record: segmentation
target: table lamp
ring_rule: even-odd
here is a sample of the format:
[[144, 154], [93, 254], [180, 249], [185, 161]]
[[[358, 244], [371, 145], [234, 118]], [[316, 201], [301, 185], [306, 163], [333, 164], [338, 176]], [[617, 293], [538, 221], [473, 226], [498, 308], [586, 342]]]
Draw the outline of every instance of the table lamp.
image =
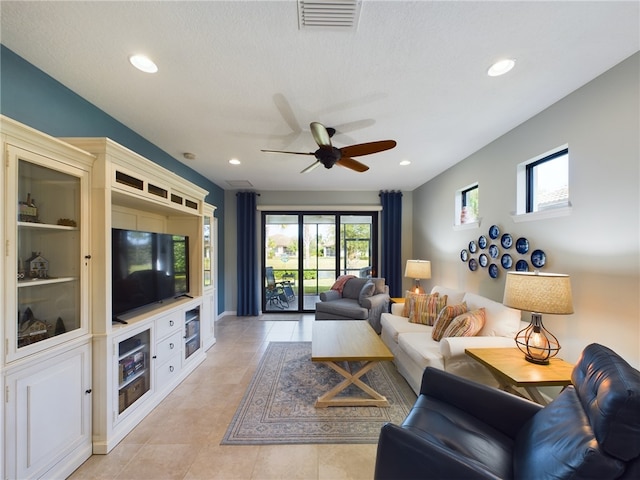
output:
[[404, 276], [415, 280], [414, 293], [424, 293], [424, 289], [421, 287], [420, 282], [421, 279], [427, 279], [431, 278], [431, 268], [430, 261], [420, 260], [407, 260], [406, 265], [405, 272]]
[[517, 333], [515, 340], [518, 347], [525, 355], [526, 360], [533, 363], [546, 365], [557, 354], [561, 347], [556, 337], [544, 327], [542, 320], [542, 314], [573, 314], [572, 295], [569, 275], [548, 273], [530, 272], [508, 272], [505, 285], [503, 304], [512, 308], [531, 312], [531, 322], [526, 328]]

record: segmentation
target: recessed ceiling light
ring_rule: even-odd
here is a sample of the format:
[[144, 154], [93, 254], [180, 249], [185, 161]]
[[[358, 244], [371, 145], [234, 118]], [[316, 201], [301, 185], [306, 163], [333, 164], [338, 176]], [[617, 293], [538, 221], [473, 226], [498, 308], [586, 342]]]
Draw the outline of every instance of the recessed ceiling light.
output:
[[410, 165], [412, 163], [408, 160], [403, 160], [401, 161], [400, 161], [399, 165], [404, 166]]
[[194, 160], [196, 159], [196, 155], [194, 153], [188, 152], [184, 152], [183, 155], [184, 158], [188, 160]]
[[241, 163], [238, 159], [232, 158], [234, 159], [229, 160], [229, 163], [233, 165], [240, 165]]
[[493, 64], [488, 70], [487, 74], [492, 77], [501, 75], [505, 74], [511, 70], [515, 65], [515, 60], [511, 59], [503, 59]]
[[133, 66], [142, 71], [148, 73], [155, 73], [159, 70], [157, 66], [151, 59], [144, 55], [138, 54], [129, 57], [129, 61]]

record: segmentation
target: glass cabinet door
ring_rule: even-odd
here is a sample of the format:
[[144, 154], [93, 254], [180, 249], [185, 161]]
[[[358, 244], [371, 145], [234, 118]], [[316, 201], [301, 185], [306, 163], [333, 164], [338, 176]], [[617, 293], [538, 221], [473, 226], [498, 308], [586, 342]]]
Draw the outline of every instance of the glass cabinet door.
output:
[[151, 336], [149, 328], [118, 343], [118, 413], [121, 414], [128, 408], [145, 394], [151, 387], [151, 377], [149, 365], [150, 351], [150, 342]]
[[185, 333], [184, 337], [185, 341], [185, 359], [187, 359], [200, 348], [200, 306], [186, 312], [185, 317]]
[[203, 256], [203, 283], [204, 287], [208, 287], [212, 286], [212, 236], [211, 238], [212, 233], [211, 216], [205, 214], [203, 218], [203, 249], [204, 247]]
[[7, 208], [16, 210], [7, 215], [9, 243], [14, 265], [9, 265], [9, 271], [15, 269], [16, 289], [8, 289], [8, 318], [15, 318], [15, 322], [8, 327], [9, 344], [7, 354], [9, 360], [23, 356], [75, 337], [87, 331], [87, 320], [83, 322], [82, 289], [86, 281], [83, 269], [89, 260], [82, 257], [84, 239], [81, 228], [82, 217], [83, 177], [86, 181], [86, 172], [57, 163], [45, 157], [15, 149], [15, 155], [10, 155], [16, 168], [9, 177], [7, 192], [15, 196], [14, 202], [7, 202]]

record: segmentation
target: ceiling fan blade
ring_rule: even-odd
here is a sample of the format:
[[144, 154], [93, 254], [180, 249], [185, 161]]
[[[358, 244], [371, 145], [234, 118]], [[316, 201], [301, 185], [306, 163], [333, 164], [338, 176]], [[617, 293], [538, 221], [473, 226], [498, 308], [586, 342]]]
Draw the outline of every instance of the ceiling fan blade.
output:
[[277, 109], [284, 120], [293, 133], [300, 134], [302, 130], [290, 105], [285, 96], [280, 93], [276, 93], [273, 98], [273, 101]]
[[348, 133], [371, 126], [375, 124], [375, 120], [371, 119], [366, 119], [362, 120], [354, 121], [341, 124], [333, 126], [339, 134], [344, 134]]
[[332, 147], [330, 136], [325, 126], [318, 122], [312, 122], [310, 125], [311, 132], [315, 141], [320, 148], [331, 149]]
[[393, 140], [386, 140], [382, 141], [378, 141], [342, 147], [341, 150], [343, 157], [354, 157], [376, 153], [394, 148], [397, 143]]
[[336, 162], [336, 164], [346, 168], [348, 168], [357, 172], [363, 172], [368, 171], [369, 167], [356, 160], [349, 157], [344, 157], [344, 155], [341, 159]]
[[320, 161], [316, 161], [316, 162], [310, 165], [301, 171], [300, 173], [306, 173], [316, 168], [321, 165], [321, 163]]
[[289, 154], [308, 155], [315, 155], [315, 153], [313, 152], [297, 152], [289, 151], [273, 150], [269, 150], [263, 149], [260, 151], [270, 153], [280, 153]]

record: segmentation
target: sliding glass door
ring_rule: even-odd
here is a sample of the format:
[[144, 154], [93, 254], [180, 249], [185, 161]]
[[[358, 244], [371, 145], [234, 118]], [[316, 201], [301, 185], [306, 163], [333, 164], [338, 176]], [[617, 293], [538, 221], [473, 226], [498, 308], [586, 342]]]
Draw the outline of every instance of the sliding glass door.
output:
[[262, 218], [263, 234], [263, 283], [265, 287], [263, 298], [263, 311], [313, 312], [320, 293], [330, 289], [338, 276], [348, 274], [361, 277], [374, 276], [377, 269], [378, 248], [377, 235], [377, 212], [352, 213], [346, 212], [263, 212]]
[[303, 276], [303, 311], [314, 311], [316, 302], [319, 298], [319, 293], [330, 289], [336, 279], [336, 240], [337, 236], [336, 215], [330, 214], [306, 214], [301, 216], [303, 227], [303, 242], [305, 249], [302, 268]]

